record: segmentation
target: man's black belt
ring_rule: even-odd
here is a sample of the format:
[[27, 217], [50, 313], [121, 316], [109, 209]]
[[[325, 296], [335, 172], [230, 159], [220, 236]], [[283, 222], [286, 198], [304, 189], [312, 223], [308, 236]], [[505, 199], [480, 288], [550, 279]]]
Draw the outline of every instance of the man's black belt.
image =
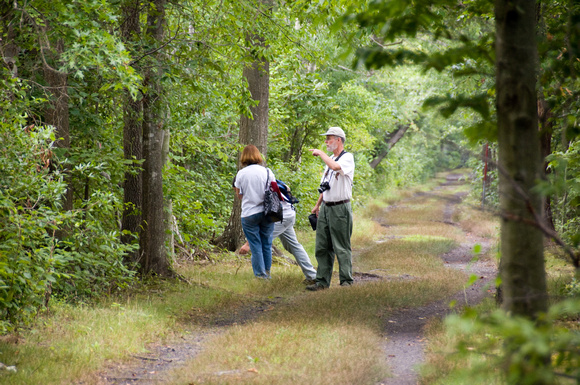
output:
[[333, 206], [342, 204], [350, 202], [350, 199], [346, 199], [346, 200], [330, 202], [324, 202], [326, 206]]

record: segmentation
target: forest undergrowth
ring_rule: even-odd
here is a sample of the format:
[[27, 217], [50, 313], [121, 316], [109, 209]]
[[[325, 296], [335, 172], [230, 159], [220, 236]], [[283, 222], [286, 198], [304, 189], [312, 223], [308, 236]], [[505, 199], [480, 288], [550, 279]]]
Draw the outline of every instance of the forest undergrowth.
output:
[[[379, 197], [355, 213], [355, 232], [353, 236], [353, 268], [355, 272], [355, 285], [348, 288], [339, 287], [336, 278], [329, 290], [313, 293], [305, 292], [300, 269], [281, 257], [272, 268], [272, 281], [253, 279], [249, 258], [235, 254], [215, 255], [208, 261], [179, 261], [177, 269], [187, 282], [164, 281], [150, 282], [122, 297], [104, 299], [98, 303], [69, 305], [55, 303], [33, 326], [17, 335], [5, 337], [0, 343], [0, 362], [15, 367], [16, 372], [1, 372], [2, 382], [11, 384], [116, 383], [148, 383], [152, 381], [175, 384], [203, 383], [262, 384], [292, 384], [300, 382], [373, 384], [389, 378], [390, 369], [385, 350], [385, 323], [394, 311], [422, 306], [434, 301], [443, 300], [464, 289], [470, 277], [465, 272], [448, 268], [440, 257], [464, 242], [465, 232], [457, 224], [445, 220], [447, 203], [469, 190], [466, 184], [440, 187], [445, 180], [442, 175], [425, 186]], [[481, 217], [474, 220], [459, 218], [463, 226], [493, 241], [497, 229], [494, 219]], [[314, 232], [306, 230], [298, 233], [314, 263]], [[162, 351], [183, 352], [179, 358], [162, 358]]]

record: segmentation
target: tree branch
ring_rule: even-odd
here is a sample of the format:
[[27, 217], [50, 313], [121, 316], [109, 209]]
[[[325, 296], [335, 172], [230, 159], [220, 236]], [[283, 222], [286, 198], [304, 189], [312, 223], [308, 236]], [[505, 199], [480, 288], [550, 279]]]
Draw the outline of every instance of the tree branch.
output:
[[378, 41], [374, 35], [373, 34], [370, 38], [371, 42], [372, 41], [379, 46], [384, 49], [391, 46], [398, 45], [403, 43], [403, 41], [393, 42], [394, 43], [385, 44], [381, 42]]
[[390, 138], [387, 143], [387, 148], [380, 154], [376, 158], [371, 161], [370, 166], [372, 169], [376, 168], [381, 161], [385, 158], [388, 153], [394, 146], [404, 135], [408, 129], [411, 125], [411, 123], [404, 125], [398, 125], [398, 129], [393, 134]]
[[175, 35], [160, 46], [154, 49], [143, 54], [143, 55], [129, 63], [130, 66], [132, 66], [140, 61], [146, 57], [151, 55], [163, 49], [164, 48], [177, 38], [179, 32], [180, 26], [178, 25]]

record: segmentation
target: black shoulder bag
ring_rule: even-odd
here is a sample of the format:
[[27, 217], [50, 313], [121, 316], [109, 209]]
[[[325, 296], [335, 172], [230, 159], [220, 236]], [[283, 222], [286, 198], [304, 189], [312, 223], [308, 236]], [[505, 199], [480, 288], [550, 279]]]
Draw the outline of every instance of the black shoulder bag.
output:
[[272, 186], [269, 179], [269, 175], [270, 173], [268, 168], [266, 168], [267, 172], [267, 180], [265, 188], [264, 201], [264, 215], [272, 222], [277, 222], [283, 220], [283, 210], [280, 198], [277, 192], [273, 190]]

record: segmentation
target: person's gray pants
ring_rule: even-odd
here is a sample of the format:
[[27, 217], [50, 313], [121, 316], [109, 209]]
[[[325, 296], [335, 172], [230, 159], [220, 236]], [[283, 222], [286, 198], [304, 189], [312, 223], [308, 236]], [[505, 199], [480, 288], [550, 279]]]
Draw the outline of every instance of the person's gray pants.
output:
[[283, 221], [275, 223], [273, 234], [274, 238], [279, 237], [284, 248], [293, 255], [296, 261], [302, 270], [307, 280], [314, 280], [316, 277], [316, 271], [312, 265], [310, 259], [303, 246], [298, 242], [294, 227], [296, 218], [295, 215], [290, 217], [284, 217]]

